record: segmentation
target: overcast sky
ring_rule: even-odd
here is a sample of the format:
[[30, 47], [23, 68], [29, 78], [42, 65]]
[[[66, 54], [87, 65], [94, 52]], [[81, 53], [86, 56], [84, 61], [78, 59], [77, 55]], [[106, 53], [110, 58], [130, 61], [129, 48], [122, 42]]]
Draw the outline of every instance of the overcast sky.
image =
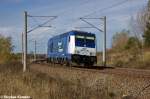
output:
[[[48, 25], [52, 25], [52, 28], [40, 28], [28, 34], [29, 41], [30, 40], [37, 40], [38, 44], [38, 52], [46, 53], [47, 42], [49, 38], [55, 35], [63, 33], [71, 30], [77, 29], [74, 27], [85, 26], [89, 26], [82, 21], [78, 18], [86, 16], [91, 18], [107, 16], [107, 47], [110, 48], [111, 46], [112, 37], [115, 33], [120, 31], [124, 29], [130, 30], [130, 22], [131, 18], [136, 18], [136, 14], [140, 12], [147, 4], [148, 0], [0, 0], [0, 34], [7, 36], [11, 36], [12, 37], [13, 45], [15, 45], [15, 52], [20, 52], [21, 50], [21, 32], [23, 32], [24, 24], [24, 19], [23, 12], [27, 10], [29, 15], [47, 15], [58, 16], [58, 18], [54, 20], [47, 24]], [[102, 50], [102, 39], [103, 33], [101, 33], [95, 29], [89, 29], [85, 28], [83, 29], [79, 29], [81, 30], [95, 33], [97, 37], [98, 50]], [[29, 30], [36, 25], [48, 20], [48, 18], [28, 18], [28, 28]], [[88, 21], [102, 29], [102, 21], [100, 20], [88, 20]], [[33, 45], [34, 45], [32, 41], [30, 41], [29, 48], [29, 52], [33, 51], [34, 50]]]

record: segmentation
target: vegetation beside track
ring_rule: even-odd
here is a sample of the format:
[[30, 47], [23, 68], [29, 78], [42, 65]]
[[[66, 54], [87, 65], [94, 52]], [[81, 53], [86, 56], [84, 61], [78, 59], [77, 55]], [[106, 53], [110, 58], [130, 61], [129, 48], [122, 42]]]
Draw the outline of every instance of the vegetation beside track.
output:
[[109, 92], [108, 87], [109, 86], [98, 87], [95, 89], [92, 87], [88, 87], [83, 85], [84, 82], [80, 82], [87, 78], [80, 79], [78, 79], [74, 82], [75, 81], [68, 81], [70, 80], [60, 78], [58, 74], [58, 76], [54, 75], [50, 76], [47, 76], [47, 74], [41, 73], [40, 72], [28, 71], [25, 73], [22, 72], [22, 69], [21, 64], [6, 64], [0, 66], [0, 96], [5, 95], [12, 96], [10, 95], [17, 96], [19, 95], [24, 96], [30, 96], [34, 99], [99, 99], [101, 96], [101, 99], [111, 99], [116, 96], [116, 94], [112, 92]]

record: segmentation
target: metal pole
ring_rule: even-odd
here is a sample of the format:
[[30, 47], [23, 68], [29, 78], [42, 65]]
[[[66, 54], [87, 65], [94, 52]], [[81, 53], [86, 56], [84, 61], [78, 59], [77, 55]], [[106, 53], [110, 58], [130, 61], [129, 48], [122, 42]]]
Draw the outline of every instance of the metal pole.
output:
[[36, 46], [37, 48], [36, 43], [36, 39], [35, 42], [35, 48], [34, 57], [34, 61], [36, 61]]
[[23, 68], [23, 72], [25, 72], [27, 67], [27, 12], [25, 10], [24, 15], [25, 20], [23, 21], [25, 21], [24, 24], [24, 61]]
[[103, 45], [103, 65], [106, 66], [106, 16], [104, 16], [104, 32]]
[[24, 44], [23, 39], [24, 41], [23, 36], [24, 38], [23, 33], [23, 31], [21, 34], [22, 38], [21, 36], [22, 42], [22, 46], [21, 44], [22, 48], [22, 65], [24, 62]]

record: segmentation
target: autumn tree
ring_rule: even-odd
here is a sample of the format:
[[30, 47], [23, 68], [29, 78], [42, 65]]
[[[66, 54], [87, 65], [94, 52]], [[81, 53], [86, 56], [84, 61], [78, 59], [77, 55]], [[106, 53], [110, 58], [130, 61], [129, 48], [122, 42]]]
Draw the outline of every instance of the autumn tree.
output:
[[6, 62], [10, 60], [11, 56], [12, 49], [13, 47], [11, 43], [11, 38], [9, 37], [5, 37], [1, 35], [0, 36], [0, 64]]
[[130, 49], [137, 50], [137, 48], [141, 48], [142, 47], [141, 42], [137, 37], [132, 36], [130, 37], [129, 38], [126, 44], [125, 49], [130, 50]]
[[112, 44], [112, 48], [118, 51], [120, 51], [124, 50], [129, 38], [129, 31], [125, 30], [120, 31], [122, 32], [117, 32], [113, 37]]

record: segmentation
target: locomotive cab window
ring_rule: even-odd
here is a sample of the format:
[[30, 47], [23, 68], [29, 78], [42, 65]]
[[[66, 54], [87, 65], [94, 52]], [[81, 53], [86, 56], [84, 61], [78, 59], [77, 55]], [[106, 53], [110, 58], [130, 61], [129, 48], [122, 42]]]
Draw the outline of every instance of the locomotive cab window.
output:
[[77, 34], [76, 39], [84, 39], [86, 37], [78, 35]]
[[77, 35], [75, 37], [75, 45], [78, 46], [83, 47], [85, 44], [85, 36]]
[[87, 36], [86, 39], [86, 46], [91, 48], [95, 48], [95, 37], [91, 36]]
[[86, 39], [89, 40], [95, 40], [95, 37], [88, 37], [87, 35]]
[[94, 48], [95, 46], [95, 37], [93, 36], [85, 36], [87, 35], [84, 36], [80, 35], [76, 35], [75, 40], [75, 45], [78, 46], [83, 47], [87, 47]]

